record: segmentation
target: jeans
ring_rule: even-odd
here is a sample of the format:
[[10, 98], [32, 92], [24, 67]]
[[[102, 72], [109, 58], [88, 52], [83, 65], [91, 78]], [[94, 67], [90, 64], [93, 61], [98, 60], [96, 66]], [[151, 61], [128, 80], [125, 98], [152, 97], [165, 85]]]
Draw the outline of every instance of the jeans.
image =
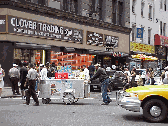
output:
[[109, 78], [108, 78], [102, 82], [101, 87], [102, 92], [103, 102], [107, 103], [110, 98], [107, 93], [107, 88], [109, 84]]

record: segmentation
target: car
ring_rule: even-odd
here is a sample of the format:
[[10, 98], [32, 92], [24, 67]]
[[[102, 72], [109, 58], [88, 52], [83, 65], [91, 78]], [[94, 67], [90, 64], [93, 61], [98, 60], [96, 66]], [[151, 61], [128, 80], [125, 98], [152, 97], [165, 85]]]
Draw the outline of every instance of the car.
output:
[[[109, 83], [108, 88], [109, 90], [107, 91], [113, 91], [115, 89], [123, 88], [124, 82], [123, 84], [124, 74], [122, 71], [118, 71], [112, 70], [111, 71], [107, 71], [107, 73], [109, 77]], [[101, 83], [99, 82], [99, 78], [98, 78], [94, 80], [93, 79], [90, 85], [90, 91], [93, 92], [101, 92]]]
[[163, 84], [161, 85], [149, 85], [134, 87], [127, 89], [125, 90], [127, 91], [118, 91], [116, 94], [116, 100], [118, 105], [127, 110], [135, 112], [140, 112], [140, 108], [142, 108], [143, 112], [143, 117], [148, 121], [155, 123], [164, 121], [167, 117], [168, 113], [168, 84]]

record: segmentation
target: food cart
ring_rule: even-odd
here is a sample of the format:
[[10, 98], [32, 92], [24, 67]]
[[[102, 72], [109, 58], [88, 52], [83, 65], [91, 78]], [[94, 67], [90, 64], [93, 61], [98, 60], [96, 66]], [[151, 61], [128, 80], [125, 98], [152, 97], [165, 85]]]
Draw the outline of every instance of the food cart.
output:
[[88, 82], [83, 79], [48, 79], [44, 80], [41, 80], [40, 83], [40, 93], [39, 97], [43, 98], [42, 99], [42, 103], [45, 104], [49, 103], [51, 100], [52, 99], [62, 99], [65, 104], [69, 104], [74, 103], [78, 101], [78, 99], [83, 99], [85, 97], [89, 97], [90, 91], [90, 85], [88, 85]]

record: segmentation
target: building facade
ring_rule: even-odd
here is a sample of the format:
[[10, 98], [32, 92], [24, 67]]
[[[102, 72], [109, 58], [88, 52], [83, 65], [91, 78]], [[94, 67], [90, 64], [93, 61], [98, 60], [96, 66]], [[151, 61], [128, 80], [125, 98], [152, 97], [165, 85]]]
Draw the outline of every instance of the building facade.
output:
[[[49, 7], [51, 1], [33, 0], [21, 1], [23, 0], [5, 0], [0, 2], [0, 39], [1, 57], [0, 62], [6, 73], [5, 79], [5, 87], [10, 83], [9, 81], [8, 72], [11, 67], [13, 63], [17, 63], [27, 61], [30, 63], [34, 63], [37, 61], [44, 64], [51, 61], [51, 51], [68, 53], [89, 54], [96, 55], [95, 63], [99, 62], [103, 65], [105, 63], [111, 63], [115, 58], [115, 62], [118, 67], [119, 61], [124, 62], [120, 59], [124, 59], [129, 53], [129, 45], [130, 33], [131, 29], [127, 27], [119, 25], [106, 22], [92, 17], [82, 16], [82, 12], [78, 11], [77, 13]], [[60, 8], [66, 8], [60, 4]], [[79, 6], [82, 4], [77, 4], [74, 6]], [[62, 2], [64, 3], [66, 1], [59, 1]], [[76, 2], [82, 2], [81, 0]], [[109, 61], [109, 57], [112, 59]], [[68, 8], [68, 5], [65, 6]], [[74, 9], [77, 11], [78, 9]], [[115, 47], [112, 49], [110, 48]]]
[[[130, 35], [130, 48], [131, 54], [142, 54], [148, 56], [153, 56], [158, 58], [158, 60], [143, 60], [144, 56], [137, 61], [137, 62], [141, 63], [142, 67], [146, 68], [149, 67], [156, 67], [154, 68], [160, 67], [161, 69], [165, 67], [166, 66], [167, 56], [167, 48], [165, 44], [161, 44], [162, 42], [161, 43], [162, 38], [166, 39], [167, 37], [167, 27], [168, 29], [167, 23], [168, 9], [168, 5], [167, 0], [130, 0], [130, 28], [132, 28], [132, 31]], [[137, 28], [143, 28], [143, 32], [142, 34], [143, 38], [137, 38], [139, 33], [138, 34]], [[135, 59], [131, 60], [129, 61], [134, 62]], [[158, 38], [160, 39], [155, 39]], [[152, 64], [154, 65], [149, 65]]]

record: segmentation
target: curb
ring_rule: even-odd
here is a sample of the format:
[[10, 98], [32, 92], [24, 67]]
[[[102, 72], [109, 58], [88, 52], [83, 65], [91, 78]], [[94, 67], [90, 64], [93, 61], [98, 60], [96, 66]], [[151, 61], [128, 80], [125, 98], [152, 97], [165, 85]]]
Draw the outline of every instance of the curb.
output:
[[1, 96], [1, 98], [12, 98], [21, 97], [23, 97], [19, 95], [19, 96], [12, 95], [10, 96]]

